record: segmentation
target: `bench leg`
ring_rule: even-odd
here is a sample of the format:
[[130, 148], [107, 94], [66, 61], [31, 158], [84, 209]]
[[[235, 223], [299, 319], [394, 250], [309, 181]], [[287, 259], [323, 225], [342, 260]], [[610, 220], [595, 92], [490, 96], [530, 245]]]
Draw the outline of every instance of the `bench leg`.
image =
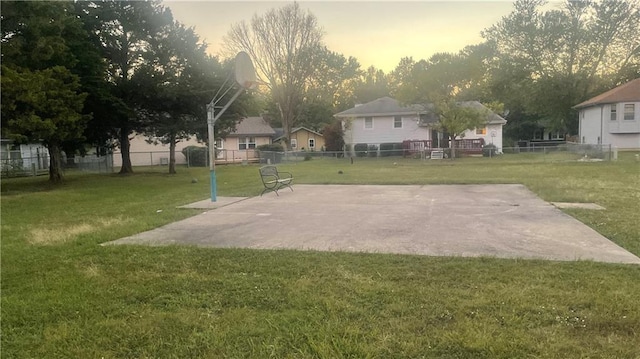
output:
[[266, 188], [261, 192], [260, 196], [262, 196], [262, 195], [271, 191], [276, 193], [277, 196], [279, 196], [278, 191], [277, 193], [277, 189], [273, 188]]

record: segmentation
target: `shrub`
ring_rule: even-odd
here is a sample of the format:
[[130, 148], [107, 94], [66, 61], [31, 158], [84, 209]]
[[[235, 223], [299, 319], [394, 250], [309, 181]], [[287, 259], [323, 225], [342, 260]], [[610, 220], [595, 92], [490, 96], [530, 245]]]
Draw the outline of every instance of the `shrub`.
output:
[[403, 147], [402, 143], [382, 143], [384, 144], [380, 144], [380, 157], [395, 156], [402, 156], [403, 154]]
[[368, 145], [367, 152], [368, 150], [368, 156], [371, 157], [377, 157], [378, 155], [378, 147], [379, 146], [371, 144], [373, 145]]
[[193, 146], [188, 146], [184, 148], [183, 147], [182, 152], [188, 162], [188, 166], [195, 167], [207, 167], [207, 155], [208, 149], [207, 147]]
[[491, 157], [496, 156], [497, 151], [497, 147], [494, 145], [492, 144], [488, 144], [483, 146], [482, 153], [483, 157]]
[[354, 145], [354, 150], [357, 157], [363, 157], [367, 156], [368, 144], [364, 143], [359, 143]]
[[310, 153], [306, 153], [304, 157], [304, 161], [308, 161], [312, 159], [312, 154]]
[[257, 146], [257, 150], [259, 151], [270, 152], [283, 152], [284, 150], [283, 146], [281, 144], [277, 143], [273, 143], [271, 144], [266, 144]]

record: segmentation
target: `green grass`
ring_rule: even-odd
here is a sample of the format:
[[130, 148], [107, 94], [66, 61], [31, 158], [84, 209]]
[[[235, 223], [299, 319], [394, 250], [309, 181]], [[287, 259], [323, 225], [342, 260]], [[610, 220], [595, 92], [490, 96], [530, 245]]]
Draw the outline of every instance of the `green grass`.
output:
[[[582, 262], [558, 262], [471, 258], [445, 258], [395, 255], [252, 250], [209, 249], [186, 247], [101, 246], [97, 244], [149, 229], [199, 213], [174, 207], [208, 197], [208, 170], [180, 168], [177, 175], [166, 175], [157, 168], [140, 168], [134, 176], [69, 174], [66, 185], [51, 188], [44, 178], [2, 179], [2, 323], [2, 358], [150, 358], [223, 357], [248, 358], [379, 358], [640, 358], [640, 266]], [[553, 163], [531, 162], [516, 154], [497, 158], [465, 158], [454, 161], [427, 161], [403, 159], [356, 159], [354, 164], [341, 160], [316, 159], [279, 166], [294, 173], [297, 183], [349, 184], [521, 183], [548, 201], [598, 202], [606, 211], [571, 210], [567, 212], [635, 254], [640, 254], [640, 165], [631, 153], [621, 153], [620, 161], [592, 163], [566, 162]], [[256, 166], [218, 166], [219, 196], [254, 196], [262, 191]]]

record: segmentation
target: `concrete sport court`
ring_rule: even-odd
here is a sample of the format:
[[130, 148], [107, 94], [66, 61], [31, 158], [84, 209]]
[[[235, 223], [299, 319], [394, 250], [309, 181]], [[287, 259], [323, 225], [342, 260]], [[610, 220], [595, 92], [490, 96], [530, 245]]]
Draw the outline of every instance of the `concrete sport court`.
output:
[[481, 256], [505, 258], [531, 258], [568, 261], [577, 260], [640, 264], [640, 259], [552, 205], [542, 200], [523, 186], [511, 185], [442, 185], [408, 186], [340, 185], [294, 185], [294, 192], [284, 188], [277, 197], [275, 193], [268, 193], [261, 197], [241, 198], [219, 198], [215, 204], [207, 200], [185, 207], [198, 208], [209, 208], [199, 215], [146, 232], [107, 243], [108, 244], [183, 245], [264, 249], [283, 249], [388, 253], [439, 256]]

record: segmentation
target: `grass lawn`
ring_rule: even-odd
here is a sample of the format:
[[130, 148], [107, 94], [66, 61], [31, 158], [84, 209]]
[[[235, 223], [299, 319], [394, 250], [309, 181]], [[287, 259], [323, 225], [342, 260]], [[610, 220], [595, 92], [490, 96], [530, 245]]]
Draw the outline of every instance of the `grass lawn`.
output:
[[[175, 247], [111, 246], [103, 247], [98, 244], [153, 228], [197, 214], [198, 210], [175, 209], [179, 205], [208, 198], [208, 169], [180, 167], [177, 176], [161, 173], [167, 168], [138, 168], [135, 176], [68, 174], [66, 184], [51, 188], [43, 178], [2, 179], [1, 315], [1, 355], [7, 358], [453, 358], [640, 358], [640, 266], [582, 262], [560, 262], [482, 258], [445, 258], [395, 255]], [[410, 184], [521, 183], [547, 201], [594, 202], [605, 207], [606, 211], [572, 210], [565, 211], [630, 251], [640, 256], [640, 164], [631, 153], [621, 153], [618, 162], [532, 162], [519, 155], [505, 155], [498, 158], [464, 158], [453, 161], [426, 161], [400, 158], [347, 160], [321, 159], [279, 165], [281, 169], [293, 172], [297, 183], [320, 184]], [[218, 196], [254, 196], [262, 192], [257, 166], [218, 166]]]

